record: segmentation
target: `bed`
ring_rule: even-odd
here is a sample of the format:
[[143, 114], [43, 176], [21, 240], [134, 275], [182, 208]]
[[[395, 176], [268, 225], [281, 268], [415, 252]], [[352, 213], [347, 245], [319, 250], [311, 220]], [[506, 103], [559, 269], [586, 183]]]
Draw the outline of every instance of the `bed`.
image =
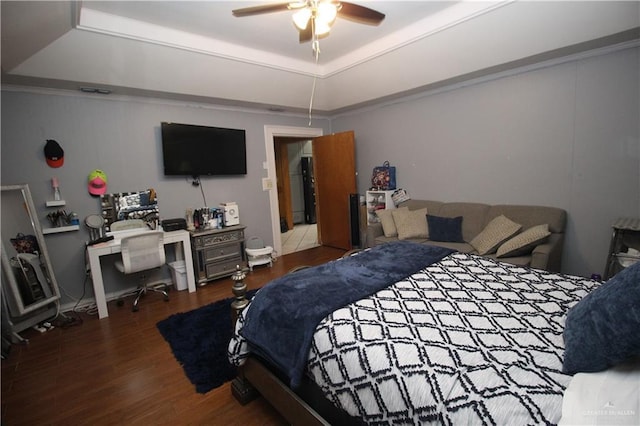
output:
[[[294, 424], [558, 424], [563, 416], [563, 396], [573, 377], [604, 370], [640, 355], [640, 267], [629, 269], [605, 284], [585, 278], [532, 269], [446, 249], [398, 241], [368, 249], [354, 255], [278, 278], [257, 292], [250, 304], [238, 315], [235, 334], [229, 345], [229, 360], [239, 367], [240, 375], [233, 384], [234, 394], [243, 403], [253, 385]], [[618, 413], [638, 413], [638, 380], [630, 380], [631, 408], [618, 408]], [[605, 330], [583, 328], [584, 318], [593, 315], [608, 315]], [[599, 339], [601, 348], [584, 348], [584, 343]], [[564, 410], [588, 412], [574, 403]], [[618, 299], [610, 301], [611, 288]], [[610, 316], [620, 316], [613, 325]], [[625, 371], [638, 372], [637, 365]]]

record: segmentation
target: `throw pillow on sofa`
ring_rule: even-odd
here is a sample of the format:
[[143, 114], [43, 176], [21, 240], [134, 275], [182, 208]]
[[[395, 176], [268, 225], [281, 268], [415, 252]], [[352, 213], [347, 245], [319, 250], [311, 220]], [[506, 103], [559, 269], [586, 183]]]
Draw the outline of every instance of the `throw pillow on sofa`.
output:
[[448, 242], [464, 242], [462, 234], [462, 224], [463, 216], [452, 217], [454, 218], [434, 216], [427, 214], [427, 219], [429, 239], [433, 241]]
[[[398, 234], [394, 219], [393, 220], [392, 210], [386, 209], [375, 210], [376, 215], [380, 221], [383, 231], [384, 237], [394, 237], [398, 236]], [[403, 209], [408, 211], [408, 207], [402, 207], [397, 210]]]
[[424, 208], [419, 210], [399, 209], [391, 210], [398, 234], [398, 239], [401, 240], [412, 238], [428, 238], [428, 230], [426, 216], [428, 209]]
[[494, 218], [470, 243], [475, 248], [479, 255], [485, 255], [494, 253], [501, 244], [514, 235], [521, 229], [522, 225], [515, 223], [503, 215], [501, 215]]
[[508, 240], [499, 247], [496, 254], [497, 258], [506, 257], [522, 256], [528, 254], [538, 245], [548, 238], [551, 233], [548, 231], [548, 224], [534, 226], [528, 229]]

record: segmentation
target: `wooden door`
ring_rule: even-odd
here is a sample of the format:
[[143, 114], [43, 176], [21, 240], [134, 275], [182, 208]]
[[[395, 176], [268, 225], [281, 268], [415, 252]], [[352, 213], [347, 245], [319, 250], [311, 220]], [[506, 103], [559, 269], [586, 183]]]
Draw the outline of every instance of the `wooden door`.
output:
[[288, 231], [294, 228], [291, 195], [291, 189], [289, 173], [289, 165], [287, 143], [292, 142], [279, 138], [274, 138], [274, 146], [276, 166], [276, 173], [278, 200], [280, 216], [285, 218]]
[[318, 233], [318, 238], [321, 245], [349, 250], [352, 248], [350, 235], [350, 218], [349, 195], [356, 193], [355, 142], [353, 130], [341, 133], [318, 137], [313, 139], [313, 164], [314, 168]]

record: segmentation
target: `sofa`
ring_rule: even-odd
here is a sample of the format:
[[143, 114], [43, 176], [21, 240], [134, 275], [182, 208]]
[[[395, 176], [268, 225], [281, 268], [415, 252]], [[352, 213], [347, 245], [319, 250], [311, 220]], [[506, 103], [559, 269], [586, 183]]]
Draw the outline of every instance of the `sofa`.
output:
[[482, 255], [513, 264], [560, 273], [566, 221], [566, 210], [554, 207], [519, 205], [494, 205], [465, 202], [447, 202], [410, 199], [398, 204], [395, 209], [382, 209], [373, 211], [378, 222], [368, 223], [366, 234], [366, 246], [370, 247], [392, 241], [403, 240], [451, 248], [461, 252]]

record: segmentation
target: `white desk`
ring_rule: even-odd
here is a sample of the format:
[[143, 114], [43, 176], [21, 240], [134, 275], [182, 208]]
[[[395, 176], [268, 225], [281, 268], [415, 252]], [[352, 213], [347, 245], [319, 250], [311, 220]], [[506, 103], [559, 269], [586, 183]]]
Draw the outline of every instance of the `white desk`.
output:
[[[121, 252], [120, 238], [125, 234], [115, 236], [114, 240], [87, 247], [95, 297], [99, 318], [103, 318], [108, 317], [108, 312], [100, 262], [100, 257]], [[187, 276], [188, 290], [191, 293], [196, 291], [195, 281], [189, 231], [184, 230], [164, 232], [164, 244], [176, 244], [176, 259], [185, 261], [186, 270]], [[131, 236], [131, 231], [126, 234]], [[181, 245], [181, 250], [177, 249]]]

